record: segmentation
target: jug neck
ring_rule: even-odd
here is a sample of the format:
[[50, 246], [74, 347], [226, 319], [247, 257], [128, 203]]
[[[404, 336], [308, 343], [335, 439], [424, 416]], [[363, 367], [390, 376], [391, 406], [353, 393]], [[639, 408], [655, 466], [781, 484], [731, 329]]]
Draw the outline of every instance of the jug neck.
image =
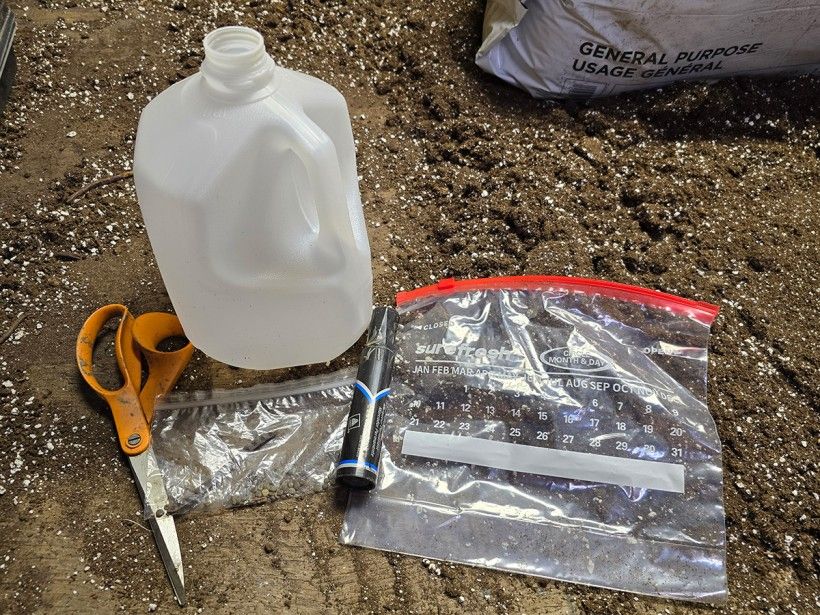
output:
[[276, 67], [274, 60], [266, 53], [262, 35], [252, 29], [239, 26], [230, 26], [216, 29], [205, 36], [204, 41], [205, 59], [202, 64], [201, 71], [205, 86], [211, 94], [220, 99], [239, 102], [246, 102], [260, 98], [269, 94], [274, 90]]

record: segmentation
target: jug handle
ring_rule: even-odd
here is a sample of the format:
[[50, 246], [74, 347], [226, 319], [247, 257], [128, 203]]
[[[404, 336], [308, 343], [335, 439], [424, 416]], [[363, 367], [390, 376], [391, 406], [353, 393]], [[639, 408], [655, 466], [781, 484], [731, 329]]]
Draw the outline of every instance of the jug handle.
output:
[[347, 198], [342, 178], [341, 169], [334, 144], [330, 137], [304, 113], [297, 113], [282, 106], [280, 113], [291, 130], [293, 150], [304, 166], [314, 190], [320, 237], [324, 233], [336, 228], [350, 243], [355, 243]]

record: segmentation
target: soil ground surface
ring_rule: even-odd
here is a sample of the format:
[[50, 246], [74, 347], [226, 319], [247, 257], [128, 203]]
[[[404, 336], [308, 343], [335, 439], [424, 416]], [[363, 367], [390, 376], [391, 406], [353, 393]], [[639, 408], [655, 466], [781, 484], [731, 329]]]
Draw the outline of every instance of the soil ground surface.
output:
[[[89, 182], [129, 170], [139, 112], [152, 96], [196, 71], [202, 59], [201, 37], [215, 26], [241, 23], [260, 30], [278, 63], [325, 79], [346, 95], [357, 141], [360, 182], [372, 249], [376, 302], [391, 303], [395, 292], [446, 277], [565, 273], [632, 283], [721, 305], [710, 341], [709, 405], [722, 438], [730, 598], [722, 608], [686, 604], [348, 547], [336, 544], [344, 509], [331, 491], [206, 517], [179, 518], [190, 612], [214, 612], [617, 613], [818, 613], [818, 439], [820, 207], [820, 80], [809, 77], [693, 83], [581, 105], [539, 102], [483, 73], [472, 62], [480, 41], [483, 3], [367, 0], [129, 2], [131, 1], [10, 1], [18, 20], [16, 81], [0, 123], [0, 332], [17, 325], [0, 348], [0, 612], [178, 612], [150, 535], [141, 525], [140, 506], [107, 412], [81, 385], [73, 354], [75, 336], [85, 317], [99, 305], [120, 301], [135, 313], [172, 308], [154, 262], [130, 178], [102, 186], [69, 203], [68, 196]], [[239, 386], [328, 371], [325, 365], [287, 371], [254, 372], [231, 369], [198, 353], [178, 388], [189, 390]], [[353, 348], [330, 366], [353, 365], [357, 352]]]

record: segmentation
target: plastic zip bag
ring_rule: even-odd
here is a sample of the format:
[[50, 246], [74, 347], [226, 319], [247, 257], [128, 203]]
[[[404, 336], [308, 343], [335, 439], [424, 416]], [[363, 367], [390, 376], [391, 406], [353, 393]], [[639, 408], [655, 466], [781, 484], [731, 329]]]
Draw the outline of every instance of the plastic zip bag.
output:
[[671, 598], [718, 601], [726, 597], [725, 540], [720, 440], [706, 404], [708, 333], [719, 308], [636, 287], [579, 278], [525, 277], [455, 282], [450, 280], [396, 297], [401, 316], [393, 381], [395, 394], [389, 401], [380, 478], [372, 493], [352, 496], [340, 537], [344, 543]]
[[325, 375], [276, 384], [233, 390], [171, 394], [158, 401], [152, 426], [152, 445], [168, 498], [167, 513], [212, 512], [228, 508], [255, 504], [285, 496], [301, 495], [322, 490], [330, 479], [340, 450], [352, 395], [355, 370], [348, 369]]

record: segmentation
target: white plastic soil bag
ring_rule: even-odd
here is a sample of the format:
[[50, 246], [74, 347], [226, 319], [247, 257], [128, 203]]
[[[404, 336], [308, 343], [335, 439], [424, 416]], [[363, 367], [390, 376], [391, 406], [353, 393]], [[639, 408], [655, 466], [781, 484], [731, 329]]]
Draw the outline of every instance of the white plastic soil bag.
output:
[[820, 3], [809, 0], [576, 0], [487, 0], [482, 43], [476, 57], [477, 64], [486, 71], [524, 89], [536, 97], [599, 97], [637, 89], [657, 87], [683, 79], [715, 79], [736, 75], [769, 75], [820, 71]]
[[720, 439], [706, 404], [708, 334], [718, 307], [636, 287], [581, 278], [516, 277], [445, 282], [397, 296], [400, 318], [391, 396], [388, 401], [379, 478], [373, 492], [352, 495], [341, 534], [342, 543], [670, 598], [718, 602], [726, 597], [725, 539]]

